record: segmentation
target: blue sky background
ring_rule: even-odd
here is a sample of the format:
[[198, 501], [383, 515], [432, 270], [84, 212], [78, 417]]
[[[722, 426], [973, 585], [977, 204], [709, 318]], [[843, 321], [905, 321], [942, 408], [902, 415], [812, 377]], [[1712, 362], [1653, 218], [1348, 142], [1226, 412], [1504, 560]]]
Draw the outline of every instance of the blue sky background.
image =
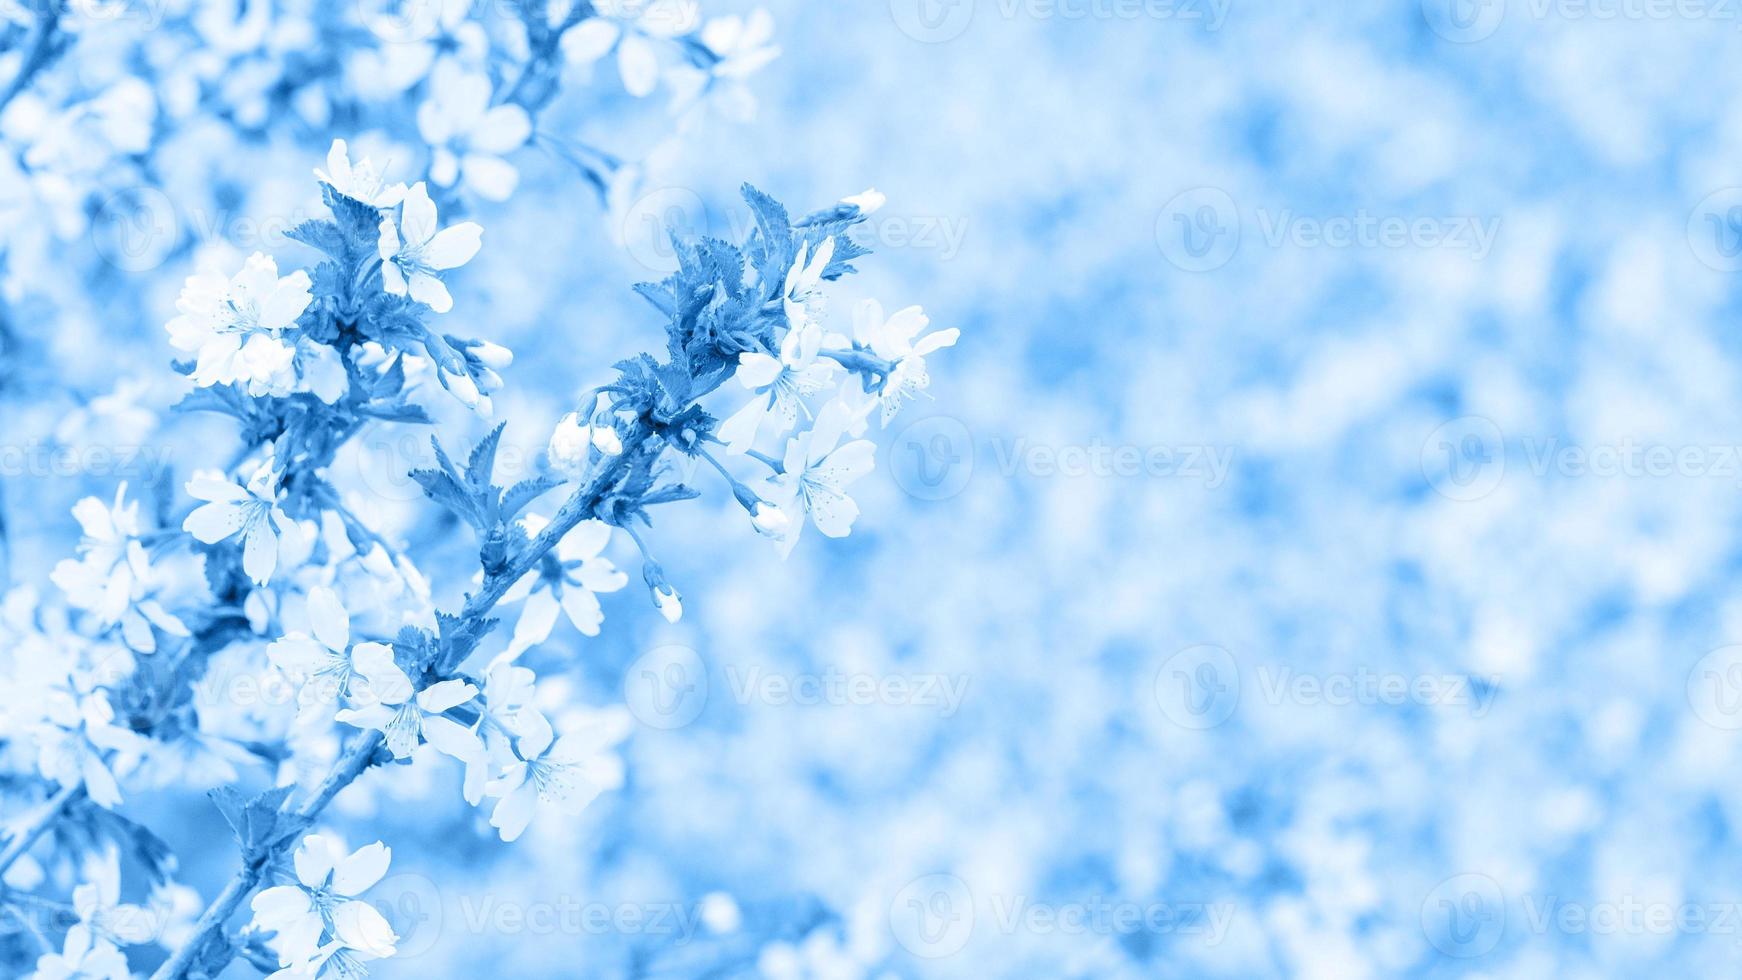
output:
[[[853, 297], [920, 305], [962, 342], [932, 359], [933, 389], [885, 438], [851, 539], [808, 537], [784, 563], [719, 499], [674, 511], [654, 536], [689, 614], [668, 627], [635, 588], [607, 598], [604, 636], [559, 635], [530, 657], [560, 703], [629, 707], [628, 784], [571, 822], [544, 818], [516, 845], [499, 844], [441, 766], [373, 772], [335, 806], [331, 827], [394, 846], [393, 874], [374, 894], [407, 938], [376, 975], [655, 977], [1717, 976], [1734, 966], [1742, 939], [1736, 823], [1742, 819], [1742, 631], [1735, 275], [1742, 267], [1742, 142], [1736, 10], [1539, 2], [1275, 4], [879, 0], [843, 5], [774, 0], [779, 58], [749, 83], [761, 106], [749, 123], [707, 116], [669, 142], [624, 114], [557, 105], [540, 128], [645, 161], [642, 185], [603, 208], [559, 159], [522, 149], [523, 186], [507, 204], [480, 207], [486, 248], [455, 285], [454, 332], [501, 341], [519, 355], [496, 412], [529, 460], [576, 392], [606, 380], [611, 362], [661, 342], [655, 317], [628, 286], [664, 272], [661, 224], [735, 237], [749, 222], [735, 192], [747, 180], [802, 211], [874, 185], [890, 198], [865, 239], [876, 251], [830, 311], [844, 327]], [[45, 339], [70, 383], [92, 392], [170, 356], [161, 331], [185, 269], [137, 277], [137, 314], [83, 307]], [[208, 133], [166, 150], [165, 182], [192, 187], [248, 170], [242, 213], [281, 215], [338, 129], [312, 127], [239, 157]], [[192, 799], [139, 804], [208, 897], [235, 866], [217, 816]], [[21, 529], [14, 567], [47, 569], [77, 534], [65, 518]], [[410, 536], [427, 532], [401, 485], [382, 490], [373, 518]], [[87, 488], [46, 482], [9, 491], [54, 514]], [[55, 427], [67, 406], [45, 398], [9, 422], [28, 433]], [[385, 435], [366, 452], [411, 459], [415, 443]], [[210, 430], [178, 428], [178, 454]]]

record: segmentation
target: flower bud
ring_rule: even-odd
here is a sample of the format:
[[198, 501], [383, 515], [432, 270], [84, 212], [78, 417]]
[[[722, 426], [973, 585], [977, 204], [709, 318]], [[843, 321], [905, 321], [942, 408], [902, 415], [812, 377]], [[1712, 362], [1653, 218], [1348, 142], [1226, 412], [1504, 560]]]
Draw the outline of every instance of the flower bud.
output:
[[589, 427], [581, 423], [578, 414], [571, 412], [559, 420], [551, 436], [547, 449], [551, 464], [555, 468], [569, 472], [577, 472], [585, 466], [590, 440]]
[[668, 586], [659, 589], [655, 589], [653, 594], [655, 602], [667, 622], [675, 624], [681, 618], [683, 610], [681, 600], [677, 593]]
[[477, 408], [481, 396], [476, 385], [470, 376], [463, 372], [450, 372], [444, 369], [440, 376], [442, 384], [460, 401], [469, 408]]
[[681, 598], [665, 579], [662, 567], [657, 563], [650, 560], [644, 564], [643, 571], [644, 580], [650, 589], [654, 603], [668, 623], [676, 623], [682, 617], [682, 605]]
[[474, 341], [470, 348], [470, 353], [489, 368], [499, 371], [505, 369], [512, 364], [513, 354], [510, 350], [502, 346], [486, 341]]
[[619, 436], [614, 426], [607, 423], [593, 426], [591, 430], [591, 440], [594, 446], [607, 456], [615, 456], [621, 454], [623, 447]]
[[880, 209], [886, 202], [886, 196], [874, 188], [868, 188], [867, 190], [856, 195], [841, 199], [840, 203], [857, 207], [862, 215], [871, 215]]
[[758, 501], [752, 509], [752, 521], [757, 531], [767, 536], [777, 538], [782, 536], [791, 528], [791, 517], [781, 508], [765, 501]]

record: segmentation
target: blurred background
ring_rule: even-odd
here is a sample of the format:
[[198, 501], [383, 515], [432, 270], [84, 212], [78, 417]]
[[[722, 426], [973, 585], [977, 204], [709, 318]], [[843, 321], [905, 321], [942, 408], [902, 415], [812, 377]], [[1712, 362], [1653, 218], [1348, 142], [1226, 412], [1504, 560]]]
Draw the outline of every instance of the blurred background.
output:
[[[862, 231], [870, 256], [830, 310], [845, 327], [852, 297], [923, 307], [962, 341], [931, 359], [932, 390], [886, 434], [850, 539], [807, 538], [784, 562], [720, 499], [673, 510], [650, 539], [687, 599], [683, 622], [665, 625], [637, 588], [606, 597], [602, 637], [561, 630], [528, 656], [555, 704], [628, 707], [627, 783], [574, 820], [540, 819], [517, 845], [501, 845], [443, 766], [375, 771], [337, 802], [329, 824], [355, 844], [380, 837], [394, 847], [393, 874], [371, 894], [406, 938], [379, 977], [681, 977], [1722, 976], [1742, 948], [1742, 790], [1741, 453], [1735, 275], [1742, 270], [1742, 111], [1733, 97], [1740, 13], [1729, 5], [1529, 0], [1251, 4], [1235, 0], [768, 0], [780, 56], [744, 84], [759, 105], [685, 120], [676, 137], [610, 106], [553, 104], [539, 131], [636, 161], [604, 201], [548, 143], [517, 152], [522, 184], [508, 202], [472, 204], [486, 247], [454, 284], [453, 332], [496, 340], [518, 354], [496, 406], [510, 446], [534, 461], [556, 419], [619, 358], [662, 345], [657, 316], [629, 287], [671, 269], [663, 228], [740, 238], [752, 222], [736, 191], [747, 180], [802, 212], [874, 185], [890, 200]], [[193, 126], [157, 153], [183, 241], [150, 269], [111, 268], [102, 293], [46, 260], [31, 289], [55, 297], [52, 324], [14, 296], [18, 374], [49, 372], [65, 391], [4, 406], [9, 443], [127, 414], [91, 401], [121, 384], [140, 405], [163, 400], [166, 321], [185, 272], [209, 255], [244, 256], [293, 201], [318, 214], [310, 173], [345, 120], [328, 118], [251, 140]], [[236, 862], [216, 814], [194, 796], [129, 804], [183, 852], [185, 878], [209, 899]], [[424, 433], [371, 435], [357, 464], [373, 519], [407, 539], [431, 531], [400, 466], [420, 463]], [[78, 535], [69, 516], [12, 529], [13, 578], [41, 580]], [[112, 475], [7, 479], [11, 513], [58, 514]], [[210, 419], [139, 435], [185, 472], [233, 435]], [[103, 249], [102, 229], [60, 238], [34, 223], [38, 255]], [[454, 409], [439, 428], [451, 445], [487, 428]], [[444, 607], [468, 584], [433, 577]], [[217, 222], [181, 202], [218, 200]]]

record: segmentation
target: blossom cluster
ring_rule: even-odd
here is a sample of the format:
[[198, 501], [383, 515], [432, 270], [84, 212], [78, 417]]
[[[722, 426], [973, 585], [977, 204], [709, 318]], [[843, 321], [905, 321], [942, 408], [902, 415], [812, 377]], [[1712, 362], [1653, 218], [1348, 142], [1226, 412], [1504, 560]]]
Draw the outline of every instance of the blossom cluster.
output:
[[[745, 242], [681, 241], [679, 271], [639, 290], [665, 321], [665, 353], [621, 361], [615, 379], [576, 398], [530, 477], [498, 484], [499, 424], [457, 462], [432, 438], [435, 466], [410, 473], [429, 501], [475, 534], [475, 570], [459, 610], [439, 611], [427, 556], [374, 524], [368, 494], [337, 465], [365, 431], [429, 427], [453, 405], [489, 420], [514, 359], [504, 346], [436, 325], [466, 304], [466, 269], [488, 244], [479, 210], [516, 193], [525, 149], [535, 142], [578, 168], [577, 184], [619, 197], [637, 167], [539, 126], [568, 89], [611, 83], [635, 101], [665, 89], [680, 116], [705, 103], [744, 109], [743, 81], [776, 54], [767, 14], [705, 18], [691, 1], [527, 4], [511, 15], [448, 2], [396, 10], [365, 3], [335, 19], [309, 5], [174, 5], [112, 16], [83, 4], [0, 9], [0, 205], [0, 395], [12, 391], [15, 344], [42, 342], [17, 330], [7, 305], [60, 313], [77, 323], [90, 301], [31, 274], [87, 235], [106, 264], [134, 274], [165, 264], [192, 265], [159, 335], [173, 353], [173, 382], [125, 381], [62, 428], [70, 442], [86, 419], [146, 434], [205, 416], [223, 419], [240, 449], [113, 486], [73, 507], [82, 540], [41, 582], [20, 581], [0, 603], [0, 676], [14, 695], [0, 709], [8, 832], [0, 849], [0, 912], [44, 926], [0, 941], [0, 962], [10, 974], [49, 977], [213, 976], [240, 960], [280, 977], [358, 977], [400, 941], [366, 894], [390, 868], [385, 841], [352, 851], [323, 823], [329, 803], [373, 767], [454, 765], [464, 798], [503, 842], [519, 839], [544, 809], [571, 816], [626, 780], [617, 748], [631, 732], [624, 708], [570, 706], [522, 660], [565, 620], [583, 637], [601, 633], [605, 596], [630, 584], [609, 553], [633, 544], [652, 607], [675, 623], [684, 604], [648, 541], [656, 508], [702, 495], [686, 478], [705, 460], [759, 531], [789, 554], [806, 523], [844, 537], [859, 513], [847, 490], [873, 467], [869, 431], [927, 386], [924, 356], [955, 341], [954, 330], [929, 333], [917, 307], [887, 318], [868, 300], [842, 331], [831, 330], [823, 295], [867, 252], [848, 235], [883, 202], [872, 190], [796, 220], [762, 192], [744, 189], [758, 224]], [[223, 195], [176, 184], [188, 155], [215, 158], [240, 141], [299, 142], [310, 128], [340, 130], [312, 170], [323, 211], [286, 227], [283, 241], [321, 257], [298, 269], [271, 242], [239, 252], [187, 240], [189, 214]], [[188, 789], [206, 792], [232, 831], [240, 862], [229, 888], [203, 897], [181, 882], [177, 855], [128, 803]], [[104, 237], [116, 186], [176, 203], [142, 241]], [[176, 389], [175, 412], [159, 417], [145, 395]], [[505, 606], [517, 616], [504, 644], [487, 642]], [[234, 697], [238, 681], [284, 697]]]
[[[189, 388], [180, 410], [228, 417], [243, 436], [244, 452], [223, 468], [194, 470], [151, 520], [126, 486], [75, 507], [84, 541], [52, 574], [62, 603], [19, 589], [7, 595], [7, 680], [30, 694], [8, 710], [7, 725], [29, 737], [42, 804], [0, 862], [18, 887], [45, 886], [71, 854], [38, 845], [43, 829], [70, 823], [145, 864], [154, 889], [150, 931], [77, 927], [37, 963], [38, 976], [129, 976], [126, 946], [157, 942], [175, 950], [155, 976], [209, 975], [237, 956], [272, 965], [279, 975], [353, 977], [395, 949], [394, 929], [358, 895], [385, 873], [390, 854], [380, 842], [353, 853], [314, 828], [326, 804], [367, 768], [443, 755], [460, 764], [465, 802], [484, 807], [501, 840], [516, 840], [544, 807], [572, 815], [625, 779], [615, 748], [629, 733], [623, 708], [584, 710], [560, 733], [542, 706], [535, 672], [516, 661], [550, 636], [560, 613], [583, 635], [597, 635], [605, 618], [598, 597], [629, 582], [605, 552], [619, 533], [637, 545], [652, 604], [675, 621], [683, 604], [644, 537], [655, 508], [701, 495], [677, 475], [687, 460], [706, 460], [758, 530], [789, 553], [807, 522], [828, 536], [846, 536], [859, 512], [846, 491], [872, 468], [871, 424], [888, 422], [927, 383], [924, 356], [955, 341], [955, 330], [929, 333], [917, 307], [885, 318], [873, 302], [856, 309], [851, 336], [828, 330], [823, 295], [866, 252], [846, 234], [881, 202], [871, 191], [795, 221], [766, 194], [744, 189], [759, 224], [746, 243], [684, 242], [679, 272], [639, 290], [666, 319], [666, 359], [645, 354], [619, 363], [617, 379], [585, 394], [549, 437], [548, 471], [506, 487], [494, 482], [501, 424], [456, 464], [435, 442], [436, 467], [411, 473], [428, 497], [476, 532], [478, 570], [462, 610], [436, 612], [427, 578], [410, 557], [359, 518], [330, 470], [337, 453], [367, 425], [426, 425], [432, 391], [486, 415], [513, 356], [498, 344], [441, 333], [431, 322], [456, 304], [448, 285], [485, 242], [477, 222], [443, 222], [423, 180], [401, 188], [336, 141], [318, 178], [331, 216], [302, 223], [290, 235], [325, 256], [314, 268], [283, 273], [267, 254], [251, 255], [232, 276], [189, 276], [166, 330]], [[237, 881], [195, 920], [162, 842], [117, 810], [126, 795], [187, 782], [211, 789], [243, 852]], [[213, 671], [251, 670], [295, 693], [281, 706], [211, 704], [197, 694]], [[498, 605], [519, 603], [520, 614], [506, 647], [475, 666]], [[254, 915], [240, 934], [225, 927], [246, 898]], [[739, 460], [761, 472], [754, 489], [727, 466]], [[271, 788], [247, 795], [251, 773]]]

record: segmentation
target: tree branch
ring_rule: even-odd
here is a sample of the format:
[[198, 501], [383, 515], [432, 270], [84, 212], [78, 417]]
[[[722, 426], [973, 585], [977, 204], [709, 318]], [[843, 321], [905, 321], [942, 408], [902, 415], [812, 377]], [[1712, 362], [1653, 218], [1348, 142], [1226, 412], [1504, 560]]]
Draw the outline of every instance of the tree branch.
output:
[[[460, 614], [462, 620], [474, 622], [484, 619], [513, 584], [528, 572], [578, 524], [594, 515], [599, 503], [621, 477], [629, 459], [652, 434], [643, 422], [638, 422], [624, 441], [623, 449], [563, 504], [546, 528], [499, 575], [488, 577], [480, 590], [468, 598]], [[152, 975], [152, 980], [183, 980], [202, 949], [216, 938], [221, 939], [224, 925], [261, 880], [274, 855], [268, 854], [246, 863], [196, 924], [193, 937]], [[310, 828], [334, 797], [374, 764], [384, 739], [381, 733], [372, 731], [361, 734], [312, 794], [294, 812], [295, 818], [284, 833], [282, 848]], [[443, 675], [458, 668], [457, 663], [437, 665]]]

